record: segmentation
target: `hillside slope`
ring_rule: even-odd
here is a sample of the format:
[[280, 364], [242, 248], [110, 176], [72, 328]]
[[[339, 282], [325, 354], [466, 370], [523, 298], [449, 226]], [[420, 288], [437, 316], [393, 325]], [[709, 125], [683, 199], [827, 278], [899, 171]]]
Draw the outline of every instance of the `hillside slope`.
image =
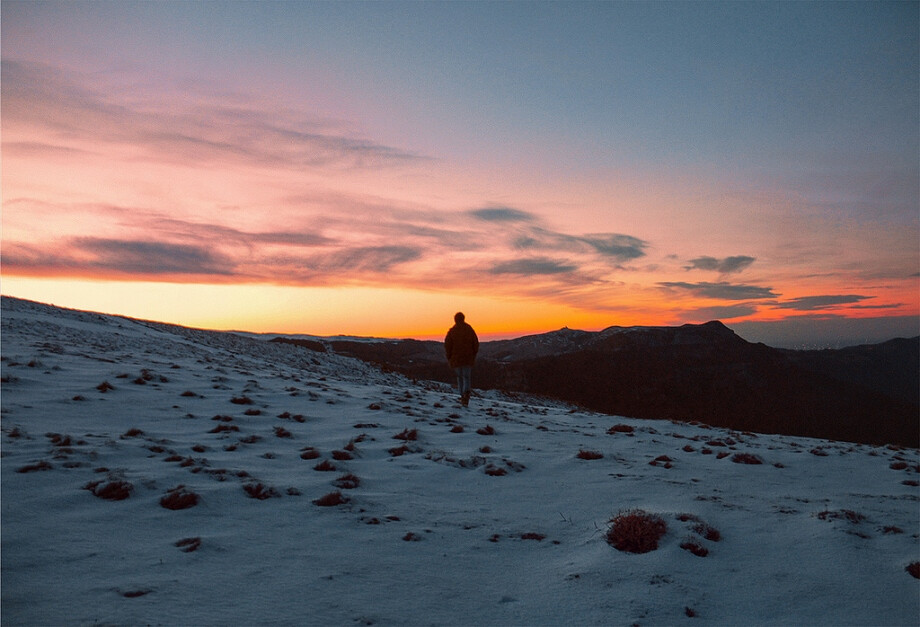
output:
[[[747, 433], [678, 423], [606, 416], [544, 401], [485, 392], [475, 396], [468, 411], [459, 407], [449, 386], [389, 375], [350, 358], [234, 335], [78, 312], [5, 298], [2, 302], [2, 604], [4, 625], [161, 624], [557, 625], [562, 624], [913, 624], [920, 611], [920, 581], [908, 572], [920, 568], [920, 455], [916, 450]], [[611, 517], [638, 508], [661, 518], [666, 530], [656, 550], [640, 554], [621, 552], [605, 541]]]
[[[675, 327], [612, 327], [600, 332], [564, 330], [510, 340], [483, 343], [474, 374], [474, 387], [539, 394], [574, 403], [596, 411], [644, 418], [695, 421], [736, 429], [866, 443], [920, 446], [920, 405], [916, 402], [920, 385], [920, 338], [900, 340], [875, 347], [805, 352], [787, 351], [747, 342], [719, 322]], [[374, 342], [332, 341], [327, 348], [337, 353], [353, 356], [414, 378], [451, 382], [440, 343], [403, 340]]]

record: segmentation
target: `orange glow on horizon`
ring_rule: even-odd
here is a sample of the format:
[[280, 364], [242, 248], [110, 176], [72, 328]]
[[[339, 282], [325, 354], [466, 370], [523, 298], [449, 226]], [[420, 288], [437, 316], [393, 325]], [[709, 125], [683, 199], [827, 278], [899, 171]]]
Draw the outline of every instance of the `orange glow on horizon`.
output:
[[[507, 339], [567, 328], [596, 331], [613, 326], [673, 326], [688, 322], [701, 323], [713, 318], [682, 321], [666, 301], [616, 312], [579, 309], [558, 303], [537, 301], [532, 299], [448, 293], [396, 288], [365, 288], [291, 287], [251, 284], [244, 285], [98, 281], [63, 279], [40, 279], [3, 276], [3, 294], [59, 306], [206, 329], [321, 336], [346, 336], [441, 340], [452, 323], [453, 313], [462, 310], [483, 340]], [[839, 307], [807, 312], [769, 310], [723, 322], [788, 320], [804, 316], [844, 316], [851, 318], [877, 317], [880, 310]], [[917, 309], [897, 311], [898, 315], [919, 315]], [[704, 300], [690, 306], [706, 306]]]

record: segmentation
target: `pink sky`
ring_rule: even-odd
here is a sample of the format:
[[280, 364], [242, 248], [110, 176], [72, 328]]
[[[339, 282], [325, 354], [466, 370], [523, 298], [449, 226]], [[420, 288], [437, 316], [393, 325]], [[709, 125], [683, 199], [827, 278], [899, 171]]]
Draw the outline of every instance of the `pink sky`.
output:
[[[691, 24], [642, 5], [572, 5], [554, 22], [555, 7], [529, 4], [530, 13], [508, 5], [216, 3], [190, 5], [5, 3], [2, 8], [2, 293], [63, 305], [208, 327], [320, 334], [438, 337], [459, 308], [488, 336], [508, 336], [566, 326], [593, 329], [616, 325], [727, 322], [887, 319], [891, 336], [917, 331], [920, 315], [917, 78], [916, 29], [873, 5], [789, 7], [764, 17], [764, 5], [655, 5], [688, 11]], [[760, 34], [758, 40], [718, 40], [726, 21]]]

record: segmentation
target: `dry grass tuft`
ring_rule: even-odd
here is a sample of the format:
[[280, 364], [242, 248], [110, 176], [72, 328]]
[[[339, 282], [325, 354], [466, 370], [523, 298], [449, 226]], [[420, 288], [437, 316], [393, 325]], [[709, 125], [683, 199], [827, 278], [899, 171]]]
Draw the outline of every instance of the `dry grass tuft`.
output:
[[410, 429], [406, 428], [401, 432], [393, 436], [393, 439], [403, 440], [404, 441], [416, 441], [418, 438], [418, 433], [417, 429]]
[[664, 520], [658, 516], [639, 509], [622, 512], [613, 518], [606, 535], [607, 542], [618, 550], [633, 553], [646, 553], [657, 549], [659, 540], [667, 533], [667, 526]]
[[200, 498], [198, 494], [187, 490], [181, 485], [168, 491], [166, 495], [160, 499], [160, 505], [166, 509], [175, 510], [180, 510], [190, 508], [198, 504]]
[[17, 473], [26, 473], [40, 471], [52, 470], [53, 466], [48, 462], [44, 460], [42, 460], [34, 464], [26, 465], [21, 467], [16, 470]]
[[680, 548], [686, 550], [699, 557], [706, 557], [709, 553], [708, 549], [692, 539], [688, 539], [680, 544]]
[[576, 455], [577, 458], [585, 460], [596, 460], [601, 459], [604, 457], [602, 453], [595, 451], [581, 449]]
[[183, 552], [193, 552], [201, 547], [202, 541], [200, 537], [192, 537], [190, 538], [185, 538], [180, 540], [175, 543], [175, 546], [182, 549]]
[[263, 485], [262, 483], [250, 483], [243, 486], [245, 491], [249, 497], [259, 500], [264, 500], [281, 496], [279, 492], [273, 487]]
[[344, 489], [356, 489], [360, 484], [360, 479], [356, 475], [349, 473], [339, 477], [332, 483], [337, 487]]
[[326, 507], [341, 505], [349, 502], [348, 498], [343, 496], [340, 492], [336, 491], [327, 494], [320, 498], [313, 501], [314, 505]]
[[302, 449], [301, 456], [300, 454], [301, 459], [308, 460], [317, 459], [322, 456], [317, 449], [313, 447], [306, 447]]
[[106, 483], [100, 481], [90, 482], [83, 488], [92, 492], [96, 497], [108, 500], [123, 500], [129, 498], [133, 490], [133, 486], [130, 482], [119, 480], [113, 480]]
[[400, 446], [388, 449], [389, 454], [394, 457], [401, 456], [406, 453], [411, 451], [407, 445], [404, 444]]

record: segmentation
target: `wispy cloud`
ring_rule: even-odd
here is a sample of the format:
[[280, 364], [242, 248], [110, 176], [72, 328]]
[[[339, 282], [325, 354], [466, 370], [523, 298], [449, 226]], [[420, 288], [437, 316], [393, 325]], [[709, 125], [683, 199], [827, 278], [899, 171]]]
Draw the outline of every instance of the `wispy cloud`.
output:
[[181, 275], [228, 277], [236, 274], [236, 265], [233, 259], [208, 247], [150, 241], [78, 237], [59, 245], [51, 255], [39, 248], [20, 244], [6, 245], [0, 255], [5, 272], [16, 271], [32, 274], [48, 274], [57, 271], [63, 274], [112, 275], [143, 277], [170, 277]]
[[250, 105], [225, 105], [216, 98], [199, 97], [184, 108], [150, 98], [142, 100], [95, 88], [90, 78], [58, 68], [4, 59], [2, 63], [3, 87], [2, 112], [5, 126], [22, 124], [45, 129], [60, 139], [60, 145], [42, 143], [12, 145], [12, 149], [54, 151], [79, 150], [80, 142], [126, 145], [146, 153], [145, 158], [160, 161], [205, 164], [244, 162], [283, 168], [372, 168], [416, 162], [427, 158], [402, 149], [377, 143], [324, 126], [321, 121], [303, 119], [293, 112]]
[[659, 285], [665, 289], [683, 291], [697, 296], [721, 300], [752, 300], [777, 298], [779, 294], [773, 292], [773, 288], [742, 284], [733, 284], [725, 282], [714, 283], [704, 282], [698, 283], [676, 282], [660, 282]]
[[756, 258], [748, 256], [740, 255], [738, 256], [731, 256], [721, 259], [709, 256], [705, 256], [690, 260], [687, 270], [698, 270], [715, 271], [721, 274], [728, 274], [741, 272], [755, 262]]
[[818, 311], [836, 307], [842, 305], [858, 303], [865, 300], [874, 298], [870, 296], [854, 295], [819, 295], [815, 296], [801, 297], [778, 303], [774, 306], [781, 309], [789, 309], [797, 311]]
[[565, 261], [556, 260], [547, 258], [530, 258], [505, 261], [495, 264], [490, 271], [493, 274], [511, 274], [524, 276], [545, 275], [551, 275], [572, 273], [578, 270], [577, 266]]
[[733, 305], [708, 307], [698, 308], [691, 311], [683, 312], [682, 318], [700, 322], [712, 320], [728, 320], [750, 316], [758, 311], [758, 307], [751, 304], [739, 304]]
[[477, 219], [489, 222], [531, 222], [536, 221], [537, 217], [533, 214], [522, 210], [509, 207], [490, 207], [486, 208], [478, 209], [468, 211], [468, 214]]

